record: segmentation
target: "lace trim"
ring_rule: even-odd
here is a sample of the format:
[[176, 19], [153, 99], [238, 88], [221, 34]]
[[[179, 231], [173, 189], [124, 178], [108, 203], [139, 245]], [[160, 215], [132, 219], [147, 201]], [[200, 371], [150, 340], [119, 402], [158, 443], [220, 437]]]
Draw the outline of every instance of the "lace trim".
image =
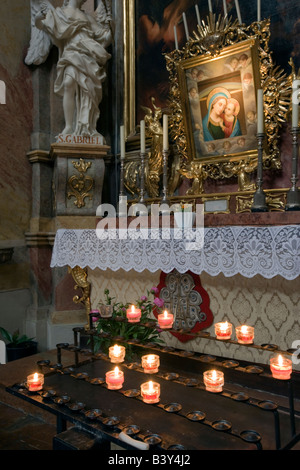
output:
[[[107, 230], [97, 235], [96, 230], [79, 230], [61, 229], [57, 231], [52, 256], [51, 267], [60, 267], [68, 265], [72, 268], [77, 265], [81, 267], [98, 268], [102, 270], [110, 269], [114, 271], [121, 269], [128, 271], [132, 269], [138, 272], [146, 270], [153, 272], [160, 270], [167, 273], [175, 269], [181, 273], [191, 271], [196, 274], [200, 274], [204, 271], [213, 276], [223, 273], [227, 277], [239, 274], [249, 278], [259, 274], [266, 278], [271, 278], [278, 275], [290, 280], [299, 276], [300, 266], [300, 226], [296, 225], [267, 227], [237, 226], [205, 228], [203, 241], [202, 231], [198, 231], [199, 239], [195, 238], [195, 229], [183, 230], [169, 229], [143, 230], [139, 231], [130, 230], [125, 238], [126, 231], [112, 230]], [[198, 243], [195, 250], [188, 248], [187, 242]]]

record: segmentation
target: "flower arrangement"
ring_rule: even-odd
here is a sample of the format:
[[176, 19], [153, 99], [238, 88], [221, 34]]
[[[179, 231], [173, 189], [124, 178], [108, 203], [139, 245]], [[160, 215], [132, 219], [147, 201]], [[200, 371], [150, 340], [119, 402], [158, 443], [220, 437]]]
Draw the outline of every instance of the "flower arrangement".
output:
[[[164, 304], [163, 300], [157, 297], [158, 289], [154, 287], [147, 291], [147, 295], [141, 296], [135, 303], [136, 307], [141, 309], [141, 318], [139, 323], [132, 324], [125, 321], [126, 317], [126, 311], [130, 304], [125, 304], [118, 302], [114, 302], [114, 298], [111, 297], [108, 289], [104, 289], [105, 300], [105, 304], [112, 307], [112, 315], [108, 318], [99, 318], [96, 324], [96, 329], [98, 333], [106, 333], [102, 336], [94, 336], [94, 343], [96, 351], [100, 349], [104, 352], [108, 351], [109, 346], [111, 346], [116, 337], [121, 337], [124, 341], [128, 340], [137, 339], [142, 343], [152, 342], [153, 343], [163, 343], [159, 336], [159, 332], [156, 326], [156, 321], [150, 316], [154, 309], [161, 311]], [[131, 349], [126, 346], [127, 353]]]

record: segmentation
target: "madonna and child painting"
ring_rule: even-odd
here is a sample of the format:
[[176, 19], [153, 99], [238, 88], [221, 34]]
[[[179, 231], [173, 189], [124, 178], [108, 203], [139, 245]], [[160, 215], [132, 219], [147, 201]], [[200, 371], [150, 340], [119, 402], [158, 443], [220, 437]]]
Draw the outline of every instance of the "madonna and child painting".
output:
[[254, 74], [250, 49], [238, 55], [232, 55], [222, 58], [217, 61], [209, 61], [195, 65], [185, 70], [186, 84], [187, 88], [192, 135], [196, 158], [236, 154], [254, 149], [256, 145], [256, 134], [257, 130], [256, 119], [256, 98]]

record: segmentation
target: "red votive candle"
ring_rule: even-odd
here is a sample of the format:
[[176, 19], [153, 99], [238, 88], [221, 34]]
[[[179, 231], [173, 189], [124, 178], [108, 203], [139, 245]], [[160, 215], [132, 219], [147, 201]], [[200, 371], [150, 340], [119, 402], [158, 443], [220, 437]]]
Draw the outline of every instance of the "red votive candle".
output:
[[208, 370], [210, 371], [205, 371], [203, 374], [203, 378], [206, 389], [208, 391], [216, 393], [222, 391], [224, 383], [224, 376], [223, 372], [215, 370]]
[[150, 381], [142, 384], [141, 385], [141, 395], [145, 403], [151, 404], [159, 402], [160, 396], [160, 384]]
[[226, 340], [231, 338], [232, 332], [232, 324], [226, 321], [227, 322], [220, 322], [215, 324], [215, 332], [217, 339]]
[[250, 326], [245, 325], [241, 325], [241, 326], [236, 327], [236, 335], [239, 343], [242, 344], [252, 344], [254, 340], [254, 328]]
[[158, 372], [158, 368], [160, 364], [159, 357], [158, 355], [150, 354], [148, 355], [142, 356], [142, 366], [144, 370], [144, 373], [156, 373]]
[[124, 372], [120, 371], [118, 367], [115, 367], [115, 369], [110, 371], [106, 373], [106, 380], [107, 388], [111, 390], [116, 390], [121, 389], [124, 381]]
[[30, 392], [31, 391], [38, 391], [42, 389], [43, 388], [44, 380], [44, 375], [40, 373], [35, 373], [28, 376], [27, 377], [27, 386]]
[[112, 363], [120, 363], [124, 361], [125, 355], [125, 348], [124, 346], [114, 345], [109, 348], [109, 357]]
[[139, 322], [141, 317], [141, 309], [136, 308], [133, 304], [130, 309], [129, 307], [126, 311], [128, 322], [135, 323], [135, 322]]
[[292, 361], [286, 357], [282, 355], [278, 354], [280, 355], [274, 356], [270, 359], [270, 367], [272, 374], [273, 378], [279, 379], [282, 380], [289, 380], [292, 372]]
[[174, 318], [173, 314], [169, 313], [166, 309], [163, 313], [158, 315], [158, 320], [159, 326], [161, 329], [165, 329], [172, 328], [173, 324]]

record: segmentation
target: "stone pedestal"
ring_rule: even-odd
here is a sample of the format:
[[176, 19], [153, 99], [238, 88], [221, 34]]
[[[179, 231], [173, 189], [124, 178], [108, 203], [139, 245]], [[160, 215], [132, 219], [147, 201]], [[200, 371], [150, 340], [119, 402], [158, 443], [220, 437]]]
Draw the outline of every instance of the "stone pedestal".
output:
[[110, 147], [103, 145], [98, 145], [86, 143], [65, 143], [52, 143], [51, 150], [51, 156], [54, 161], [53, 192], [54, 194], [54, 215], [59, 216], [95, 216], [98, 205], [101, 204], [103, 184], [105, 169], [104, 157], [105, 158]]

